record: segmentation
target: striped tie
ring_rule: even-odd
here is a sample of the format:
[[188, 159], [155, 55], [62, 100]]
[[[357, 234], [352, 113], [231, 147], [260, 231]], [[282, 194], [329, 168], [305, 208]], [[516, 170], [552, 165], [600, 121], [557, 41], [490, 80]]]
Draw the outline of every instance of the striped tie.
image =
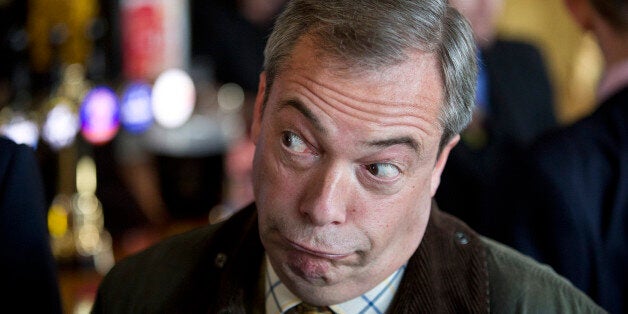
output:
[[315, 314], [319, 313], [324, 314], [333, 314], [333, 310], [332, 312], [329, 307], [321, 307], [313, 306], [305, 303], [301, 303], [287, 311], [286, 314]]

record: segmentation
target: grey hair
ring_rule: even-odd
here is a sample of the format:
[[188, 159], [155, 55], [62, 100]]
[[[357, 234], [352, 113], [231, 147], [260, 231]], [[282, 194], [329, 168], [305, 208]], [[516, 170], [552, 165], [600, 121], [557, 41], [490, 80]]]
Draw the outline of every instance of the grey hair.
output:
[[419, 51], [436, 54], [440, 62], [444, 88], [445, 99], [439, 119], [443, 132], [441, 148], [455, 135], [461, 132], [467, 125], [471, 118], [477, 74], [476, 57], [476, 50], [471, 29], [466, 20], [444, 0], [292, 0], [286, 6], [282, 14], [278, 17], [265, 49], [264, 69], [266, 73], [266, 98], [270, 91], [274, 80], [285, 68], [296, 43], [306, 35], [313, 39], [318, 48], [326, 55], [352, 68], [372, 70], [401, 63], [407, 59], [410, 52]]

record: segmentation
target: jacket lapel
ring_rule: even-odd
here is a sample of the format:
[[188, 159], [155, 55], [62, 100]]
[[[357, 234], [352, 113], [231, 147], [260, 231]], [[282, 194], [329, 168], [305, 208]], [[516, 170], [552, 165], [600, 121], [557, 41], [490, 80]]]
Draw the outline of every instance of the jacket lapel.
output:
[[486, 263], [485, 248], [477, 234], [467, 226], [449, 215], [440, 211], [434, 203], [432, 208], [429, 222], [424, 236], [417, 252], [411, 257], [396, 296], [391, 306], [390, 313], [485, 313], [489, 312], [489, 281]]

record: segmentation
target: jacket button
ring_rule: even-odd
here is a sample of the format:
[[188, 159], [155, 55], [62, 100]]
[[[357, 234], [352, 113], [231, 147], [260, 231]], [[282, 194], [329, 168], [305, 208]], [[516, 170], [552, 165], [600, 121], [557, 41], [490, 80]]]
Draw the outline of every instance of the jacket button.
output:
[[457, 231], [455, 234], [456, 241], [460, 244], [465, 245], [469, 243], [469, 240], [466, 234], [463, 232]]

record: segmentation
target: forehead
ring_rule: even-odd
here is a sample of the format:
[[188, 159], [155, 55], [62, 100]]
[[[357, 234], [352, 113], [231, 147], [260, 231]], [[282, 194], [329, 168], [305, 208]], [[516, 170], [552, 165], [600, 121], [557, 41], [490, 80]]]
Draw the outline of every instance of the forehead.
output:
[[296, 97], [307, 106], [317, 107], [327, 115], [341, 119], [345, 117], [350, 121], [357, 122], [361, 125], [367, 124], [378, 127], [395, 126], [408, 126], [430, 133], [440, 131], [439, 118], [443, 100], [443, 86], [438, 59], [434, 54], [418, 51], [410, 52], [406, 61], [391, 66], [375, 69], [358, 69], [328, 57], [319, 51], [313, 42], [307, 38], [297, 43], [286, 66], [277, 78], [270, 96], [277, 103]]
[[[438, 80], [439, 84], [442, 80], [441, 72], [437, 54], [416, 49], [406, 51], [406, 59], [398, 62], [399, 56], [390, 57], [390, 64], [385, 65], [384, 56], [369, 56], [353, 60], [344, 60], [329, 54], [316, 44], [316, 36], [306, 35], [298, 40], [291, 53], [281, 74], [290, 75], [307, 73], [319, 75], [346, 83], [360, 85], [368, 84], [381, 85], [385, 84], [394, 87], [413, 93], [417, 96], [427, 96], [431, 98], [442, 98], [442, 85], [437, 89], [425, 90], [421, 88], [424, 83], [432, 79]], [[390, 89], [391, 93], [399, 89]]]

